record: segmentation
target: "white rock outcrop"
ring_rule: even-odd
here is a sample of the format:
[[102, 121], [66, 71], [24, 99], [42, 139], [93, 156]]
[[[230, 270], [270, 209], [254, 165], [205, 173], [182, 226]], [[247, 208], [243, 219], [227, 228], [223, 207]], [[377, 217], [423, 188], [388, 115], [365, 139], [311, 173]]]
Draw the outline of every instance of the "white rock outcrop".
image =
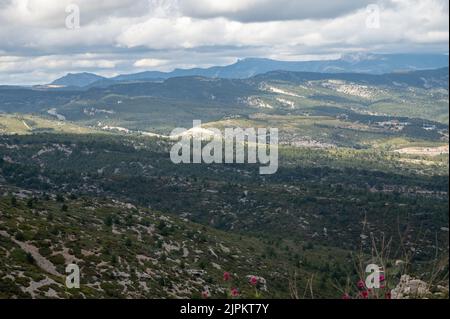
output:
[[425, 282], [421, 280], [412, 278], [408, 275], [403, 275], [400, 279], [400, 281], [396, 287], [391, 292], [392, 299], [423, 299], [427, 298], [431, 293], [429, 289], [429, 285]]

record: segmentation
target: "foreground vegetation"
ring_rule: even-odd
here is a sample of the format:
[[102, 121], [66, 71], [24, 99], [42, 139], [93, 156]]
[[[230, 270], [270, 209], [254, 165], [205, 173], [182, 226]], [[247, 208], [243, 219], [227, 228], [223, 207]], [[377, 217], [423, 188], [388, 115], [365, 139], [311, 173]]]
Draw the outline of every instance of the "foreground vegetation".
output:
[[[448, 167], [444, 157], [426, 158], [434, 164], [429, 167], [399, 160], [409, 156], [395, 153], [338, 148], [321, 149], [282, 147], [279, 168], [277, 175], [261, 177], [256, 166], [248, 165], [173, 165], [168, 157], [171, 141], [128, 135], [62, 135], [41, 133], [30, 135], [0, 137], [0, 166], [2, 190], [0, 227], [3, 297], [132, 297], [145, 298], [200, 297], [206, 288], [214, 297], [225, 296], [229, 288], [222, 278], [223, 271], [232, 272], [242, 297], [254, 297], [254, 287], [248, 284], [248, 275], [265, 279], [268, 291], [260, 292], [271, 298], [310, 297], [312, 285], [315, 298], [338, 298], [346, 291], [354, 290], [360, 275], [357, 260], [370, 263], [374, 245], [382, 245], [382, 240], [391, 241], [385, 269], [391, 274], [392, 286], [404, 272], [439, 282], [448, 274], [448, 264], [435, 270], [437, 262], [448, 255]], [[77, 292], [66, 290], [63, 285], [64, 266], [71, 261], [81, 265], [83, 289]], [[41, 268], [32, 253], [37, 252], [53, 264], [58, 275]], [[402, 260], [401, 267], [396, 266], [396, 260]], [[298, 288], [294, 295], [292, 285]]]

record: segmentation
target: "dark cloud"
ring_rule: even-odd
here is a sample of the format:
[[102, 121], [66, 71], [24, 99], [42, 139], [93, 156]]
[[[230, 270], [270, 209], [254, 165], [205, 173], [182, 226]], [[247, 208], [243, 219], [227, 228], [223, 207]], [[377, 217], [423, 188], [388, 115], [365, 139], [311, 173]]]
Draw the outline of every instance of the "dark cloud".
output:
[[334, 18], [365, 7], [375, 1], [373, 0], [278, 0], [274, 1], [270, 0], [251, 0], [247, 1], [243, 0], [220, 1], [190, 0], [184, 0], [179, 2], [183, 13], [189, 16], [199, 18], [204, 18], [223, 17], [242, 22], [257, 22], [289, 20]]

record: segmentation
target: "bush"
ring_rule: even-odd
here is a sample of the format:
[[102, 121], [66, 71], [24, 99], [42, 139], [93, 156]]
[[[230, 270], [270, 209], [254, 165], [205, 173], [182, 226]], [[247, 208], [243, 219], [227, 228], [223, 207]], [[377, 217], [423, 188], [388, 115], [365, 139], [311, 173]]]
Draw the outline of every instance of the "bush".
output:
[[23, 233], [19, 231], [17, 233], [16, 231], [15, 238], [16, 240], [20, 241], [24, 241], [25, 239], [25, 237]]
[[58, 254], [53, 256], [52, 256], [48, 258], [53, 264], [58, 265], [63, 265], [65, 264], [65, 260], [64, 256], [60, 255], [62, 254]]
[[35, 263], [35, 259], [34, 258], [31, 254], [32, 253], [27, 253], [26, 255], [26, 259], [29, 264], [33, 264]]
[[113, 217], [110, 215], [104, 218], [104, 224], [109, 227], [111, 227], [113, 224]]

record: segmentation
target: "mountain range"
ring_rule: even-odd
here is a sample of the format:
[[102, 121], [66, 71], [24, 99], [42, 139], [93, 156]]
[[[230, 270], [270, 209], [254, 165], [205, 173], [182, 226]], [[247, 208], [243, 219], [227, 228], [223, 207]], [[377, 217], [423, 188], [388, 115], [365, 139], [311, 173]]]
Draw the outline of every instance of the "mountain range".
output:
[[199, 76], [211, 78], [238, 79], [244, 79], [269, 72], [275, 71], [338, 73], [344, 72], [349, 73], [383, 74], [388, 73], [440, 68], [448, 66], [448, 55], [444, 54], [359, 54], [343, 55], [340, 59], [334, 60], [310, 61], [282, 61], [260, 58], [248, 58], [240, 60], [233, 64], [225, 66], [216, 66], [208, 68], [176, 69], [170, 72], [151, 71], [129, 74], [124, 74], [109, 78], [90, 73], [70, 73], [52, 82], [51, 86], [74, 87], [107, 87], [113, 84], [122, 83], [148, 81], [161, 81], [170, 78], [188, 76]]

